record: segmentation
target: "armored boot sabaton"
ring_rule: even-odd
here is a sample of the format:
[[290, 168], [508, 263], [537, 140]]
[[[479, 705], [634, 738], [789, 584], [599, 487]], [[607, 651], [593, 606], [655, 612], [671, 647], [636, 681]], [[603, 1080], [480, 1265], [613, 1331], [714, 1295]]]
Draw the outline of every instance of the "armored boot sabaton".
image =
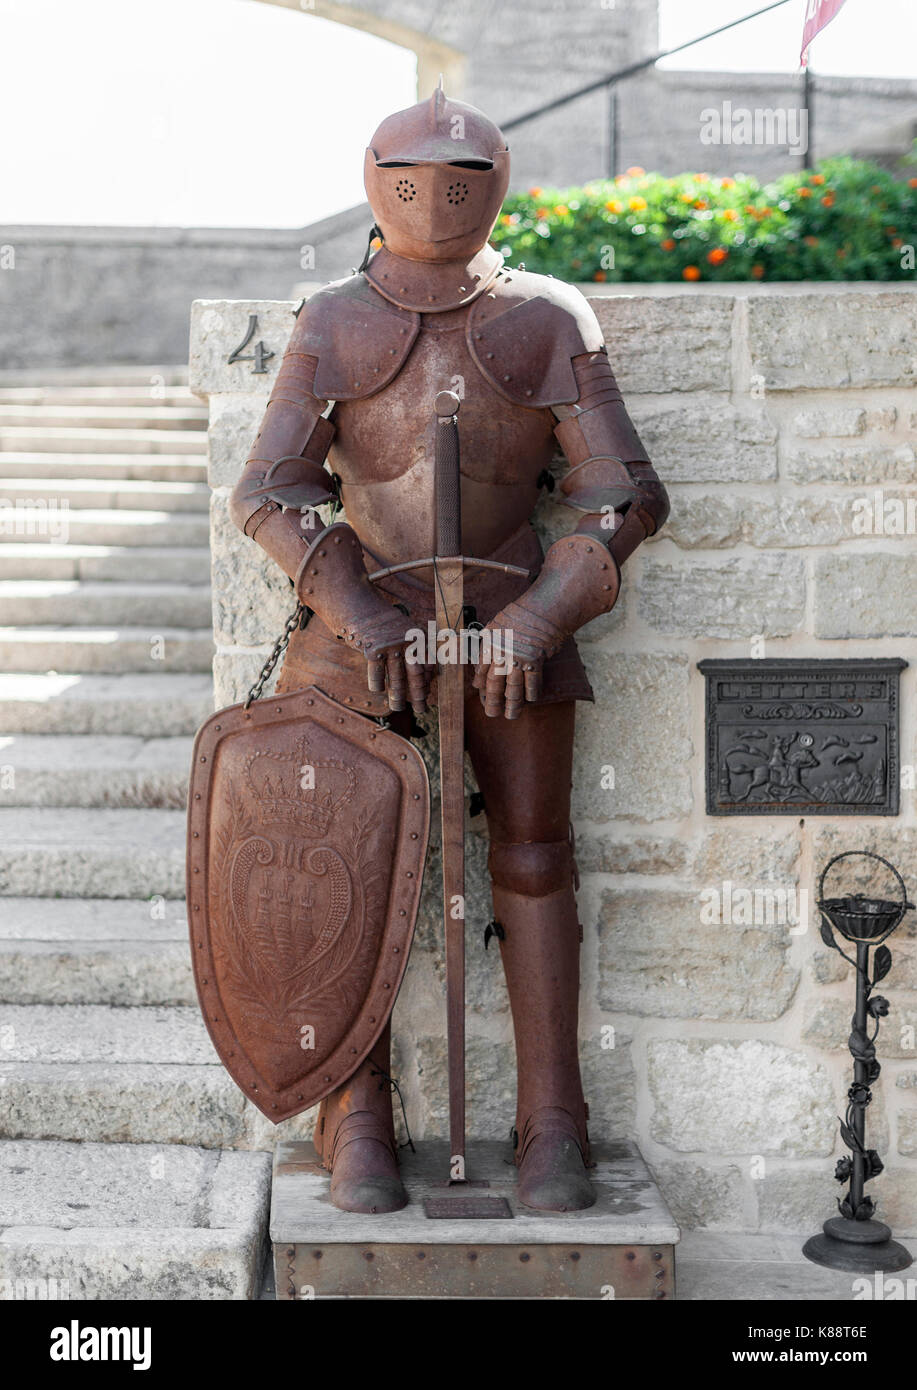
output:
[[502, 927], [501, 950], [513, 1017], [517, 1062], [517, 1111], [514, 1137], [519, 1199], [526, 1207], [559, 1212], [585, 1209], [595, 1203], [595, 1192], [586, 1170], [590, 1164], [585, 1105], [580, 1076], [577, 1037], [579, 982], [580, 930], [572, 885], [544, 896], [530, 897], [493, 885], [495, 916]]
[[390, 1062], [390, 1031], [387, 1026], [385, 1032], [356, 1072], [321, 1103], [313, 1141], [322, 1165], [331, 1172], [331, 1201], [345, 1211], [369, 1214], [380, 1214], [399, 1210], [407, 1204], [408, 1198], [399, 1174], [391, 1103]]

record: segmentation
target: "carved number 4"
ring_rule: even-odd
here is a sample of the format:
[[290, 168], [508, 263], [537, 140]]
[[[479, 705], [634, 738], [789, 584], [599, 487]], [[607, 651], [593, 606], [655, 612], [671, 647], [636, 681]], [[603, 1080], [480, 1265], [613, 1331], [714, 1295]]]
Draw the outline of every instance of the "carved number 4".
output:
[[251, 353], [245, 355], [244, 350], [249, 345], [257, 330], [258, 316], [252, 313], [249, 317], [247, 332], [241, 343], [232, 351], [227, 360], [229, 364], [244, 361], [250, 361], [254, 363], [252, 370], [253, 374], [265, 374], [267, 369], [265, 363], [275, 355], [273, 351], [266, 349], [262, 340], [255, 343]]

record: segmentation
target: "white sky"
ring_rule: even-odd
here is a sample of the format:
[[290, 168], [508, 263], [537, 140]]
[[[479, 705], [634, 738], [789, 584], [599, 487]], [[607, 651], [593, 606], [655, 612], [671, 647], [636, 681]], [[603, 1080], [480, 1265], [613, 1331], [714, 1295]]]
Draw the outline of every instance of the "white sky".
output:
[[[0, 0], [0, 223], [298, 227], [362, 200], [362, 150], [380, 117], [414, 100], [416, 67], [413, 54], [358, 31], [293, 10], [242, 0]], [[840, 14], [812, 46], [812, 68], [818, 73], [917, 76], [917, 0], [848, 0]], [[783, 8], [666, 61], [665, 66], [734, 70], [796, 71], [805, 0], [792, 0]], [[764, 0], [661, 0], [662, 46], [672, 45], [760, 7]], [[341, 159], [328, 159], [332, 136]]]

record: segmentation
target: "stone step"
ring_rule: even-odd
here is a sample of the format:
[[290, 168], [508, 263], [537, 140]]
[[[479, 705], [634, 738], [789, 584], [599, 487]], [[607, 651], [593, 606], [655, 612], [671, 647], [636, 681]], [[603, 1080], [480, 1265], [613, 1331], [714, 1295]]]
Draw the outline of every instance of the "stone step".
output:
[[99, 626], [106, 623], [114, 625], [160, 625], [175, 628], [203, 628], [212, 618], [209, 586], [172, 583], [136, 583], [25, 579], [21, 580], [0, 580], [0, 610], [8, 624], [29, 626], [47, 623]]
[[146, 428], [141, 429], [58, 427], [47, 425], [0, 427], [0, 451], [54, 452], [59, 453], [70, 451], [84, 453], [196, 454], [203, 455], [207, 453], [207, 437], [204, 431]]
[[141, 736], [152, 738], [192, 734], [213, 710], [213, 688], [210, 673], [195, 674], [159, 674], [117, 675], [0, 673], [0, 726], [6, 733]]
[[7, 1140], [0, 1143], [0, 1280], [10, 1299], [94, 1300], [244, 1300], [258, 1298], [270, 1193], [270, 1159], [268, 1154], [224, 1152], [181, 1145], [72, 1143]]
[[107, 364], [97, 366], [42, 368], [39, 383], [35, 381], [35, 368], [0, 370], [0, 387], [5, 388], [87, 387], [98, 388], [111, 386], [145, 388], [161, 383], [167, 386], [183, 386], [187, 391], [188, 369], [187, 364], [139, 364]]
[[207, 412], [203, 405], [179, 407], [149, 402], [142, 406], [84, 404], [80, 405], [7, 403], [0, 398], [0, 433], [8, 427], [103, 429], [153, 430], [206, 430]]
[[[205, 482], [163, 481], [144, 479], [122, 480], [101, 480], [94, 477], [66, 478], [17, 478], [5, 476], [0, 471], [0, 498], [21, 507], [26, 506], [100, 510], [123, 509], [134, 511], [148, 509], [166, 513], [177, 512], [209, 512], [211, 490]], [[0, 522], [3, 518], [5, 508], [0, 507]]]
[[143, 807], [183, 809], [186, 805], [193, 739], [186, 737], [147, 738], [111, 735], [37, 735], [0, 733], [0, 807]]
[[0, 628], [0, 672], [108, 673], [119, 674], [146, 672], [150, 675], [168, 672], [208, 672], [212, 669], [213, 642], [212, 629], [122, 627], [106, 628], [53, 627], [49, 626], [17, 626]]
[[149, 510], [107, 509], [62, 509], [52, 506], [20, 507], [0, 509], [0, 539], [6, 542], [28, 541], [93, 545], [123, 545], [139, 547], [200, 546], [209, 548], [210, 530], [208, 515], [201, 512], [173, 512]]
[[0, 894], [5, 897], [182, 898], [185, 890], [185, 814], [180, 810], [41, 808], [0, 808]]
[[0, 580], [58, 580], [129, 581], [135, 579], [141, 566], [137, 561], [142, 557], [142, 571], [171, 583], [206, 585], [210, 579], [210, 555], [205, 547], [144, 547], [140, 553], [132, 546], [102, 546], [60, 545], [49, 543], [0, 543]]
[[19, 478], [114, 479], [156, 481], [206, 482], [206, 458], [200, 455], [86, 454], [57, 454], [49, 452], [28, 453], [20, 451], [0, 454], [0, 475]]
[[0, 915], [0, 1004], [99, 1004], [124, 1006], [157, 1005], [195, 1005], [196, 995], [191, 969], [184, 901], [156, 899], [152, 901], [91, 899], [4, 898]]
[[[9, 1004], [0, 1004], [0, 1138], [201, 1145], [207, 1148], [268, 1148], [277, 1130], [243, 1095], [216, 1056], [198, 1006], [113, 1006], [97, 1004]], [[303, 1117], [284, 1123], [282, 1136], [291, 1138], [308, 1137], [314, 1116]]]
[[11, 406], [98, 407], [138, 407], [152, 410], [161, 407], [189, 410], [203, 410], [202, 402], [183, 385], [163, 385], [151, 379], [147, 385], [36, 385], [0, 386], [0, 403]]

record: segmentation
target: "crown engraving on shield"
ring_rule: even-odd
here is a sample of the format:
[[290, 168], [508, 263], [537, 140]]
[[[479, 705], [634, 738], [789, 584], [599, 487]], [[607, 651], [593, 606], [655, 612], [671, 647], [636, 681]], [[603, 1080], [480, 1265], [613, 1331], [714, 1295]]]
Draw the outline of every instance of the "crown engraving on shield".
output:
[[259, 819], [264, 824], [281, 822], [315, 834], [325, 834], [339, 810], [353, 797], [357, 782], [356, 773], [343, 763], [331, 760], [313, 761], [308, 752], [307, 739], [303, 736], [292, 753], [255, 752], [245, 760], [245, 779], [254, 797]]

